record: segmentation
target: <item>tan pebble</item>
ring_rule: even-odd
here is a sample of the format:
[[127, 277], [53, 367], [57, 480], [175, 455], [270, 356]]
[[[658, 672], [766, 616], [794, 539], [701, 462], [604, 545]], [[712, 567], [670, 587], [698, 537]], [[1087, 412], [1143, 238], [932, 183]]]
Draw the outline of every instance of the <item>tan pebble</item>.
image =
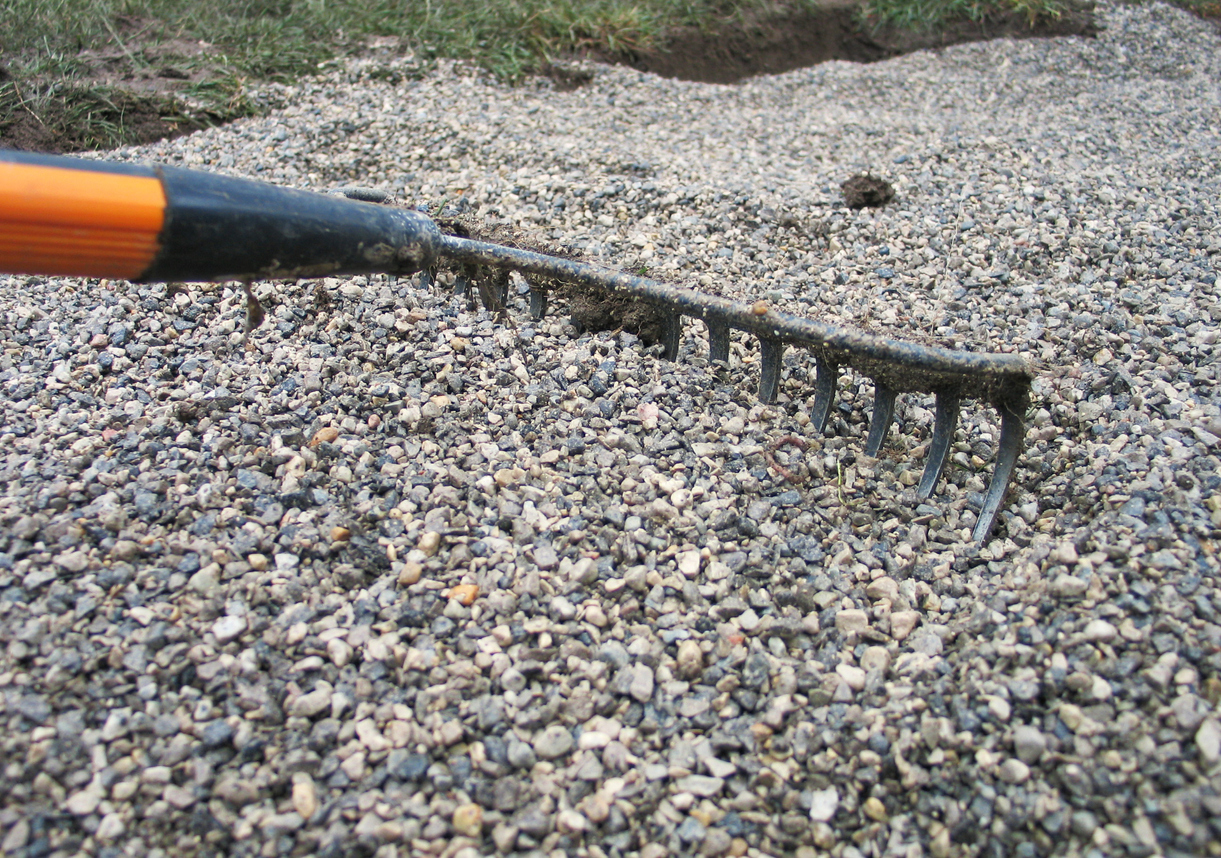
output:
[[835, 627], [842, 634], [859, 633], [865, 631], [869, 625], [869, 616], [865, 611], [858, 609], [845, 609], [839, 611], [835, 616]]
[[410, 561], [406, 561], [397, 579], [400, 586], [412, 586], [420, 580], [422, 572], [422, 564]]
[[859, 664], [861, 668], [867, 671], [878, 669], [884, 673], [889, 667], [891, 659], [890, 654], [884, 646], [869, 646], [859, 658]]
[[600, 793], [594, 793], [588, 797], [582, 803], [586, 818], [595, 824], [600, 824], [605, 821], [609, 817], [610, 807], [609, 803], [606, 797]]
[[525, 471], [520, 468], [514, 467], [498, 469], [493, 475], [493, 478], [496, 484], [502, 488], [505, 488], [517, 484], [525, 475]]
[[269, 565], [268, 557], [258, 553], [254, 553], [247, 557], [247, 561], [254, 571], [265, 571]]
[[351, 532], [349, 528], [341, 526], [336, 526], [331, 529], [330, 535], [333, 542], [341, 542], [349, 540], [351, 536]]
[[891, 636], [897, 641], [902, 641], [909, 635], [919, 622], [920, 614], [915, 611], [902, 611], [890, 613]]
[[761, 300], [754, 303], [751, 308], [752, 314], [759, 316], [765, 315], [769, 312], [770, 308], [767, 302]]
[[433, 531], [429, 531], [422, 534], [417, 544], [417, 548], [428, 557], [432, 557], [438, 552], [441, 541], [441, 537], [440, 533]]
[[381, 425], [381, 419], [378, 414], [374, 413], [367, 418], [367, 425], [370, 430], [375, 430]]
[[734, 837], [731, 841], [728, 854], [737, 858], [740, 856], [745, 855], [749, 847], [749, 845], [746, 840], [740, 837]]
[[453, 587], [449, 592], [448, 597], [454, 600], [465, 606], [470, 606], [475, 600], [479, 593], [479, 587], [474, 584], [463, 584]]
[[579, 833], [583, 831], [587, 828], [588, 822], [585, 816], [578, 811], [571, 809], [567, 809], [559, 812], [556, 817], [556, 829], [562, 833]]
[[872, 819], [880, 822], [884, 821], [889, 817], [885, 806], [881, 800], [872, 796], [864, 802], [863, 809], [866, 815]]
[[380, 824], [375, 828], [373, 834], [376, 839], [384, 843], [390, 843], [401, 839], [403, 832], [403, 827], [398, 821], [387, 821]]
[[354, 651], [352, 647], [341, 639], [337, 638], [329, 641], [326, 648], [331, 661], [338, 667], [343, 667], [350, 663], [353, 657]]
[[338, 428], [334, 427], [322, 427], [315, 435], [309, 443], [309, 447], [315, 447], [322, 443], [330, 443], [337, 439], [340, 433]]
[[585, 621], [599, 628], [605, 627], [608, 623], [608, 619], [600, 606], [592, 605], [586, 608], [584, 617]]
[[876, 601], [883, 599], [887, 599], [893, 602], [896, 600], [899, 594], [899, 589], [896, 581], [888, 576], [884, 576], [869, 583], [866, 588], [866, 594], [869, 599]]
[[677, 664], [679, 675], [687, 680], [699, 675], [703, 668], [703, 654], [698, 641], [688, 638], [680, 643], [677, 655]]
[[313, 816], [318, 806], [316, 790], [314, 783], [308, 774], [300, 772], [293, 775], [292, 802], [294, 808], [303, 819], [308, 820]]
[[453, 828], [458, 834], [469, 837], [478, 838], [482, 836], [483, 811], [479, 805], [473, 803], [461, 805], [454, 810], [452, 821]]

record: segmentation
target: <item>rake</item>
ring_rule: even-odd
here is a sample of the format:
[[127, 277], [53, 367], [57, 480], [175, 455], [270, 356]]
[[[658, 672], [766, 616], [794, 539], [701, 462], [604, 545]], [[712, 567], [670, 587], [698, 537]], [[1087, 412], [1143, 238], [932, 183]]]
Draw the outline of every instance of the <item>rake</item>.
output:
[[0, 272], [114, 278], [143, 282], [242, 280], [248, 299], [248, 325], [262, 317], [249, 286], [250, 281], [377, 273], [408, 275], [433, 270], [441, 263], [519, 272], [532, 286], [529, 306], [536, 317], [546, 312], [547, 295], [537, 281], [548, 280], [646, 301], [663, 310], [662, 342], [665, 359], [677, 359], [683, 316], [698, 318], [708, 327], [710, 360], [728, 361], [731, 330], [752, 334], [760, 343], [759, 398], [768, 403], [777, 396], [786, 347], [808, 349], [816, 365], [815, 394], [810, 417], [814, 432], [823, 433], [834, 403], [839, 370], [846, 366], [875, 382], [874, 404], [864, 452], [877, 457], [891, 424], [899, 393], [932, 393], [935, 397], [935, 420], [927, 461], [916, 491], [921, 500], [932, 496], [946, 463], [963, 401], [989, 402], [1001, 415], [997, 459], [973, 532], [975, 542], [985, 542], [994, 527], [1022, 447], [1033, 369], [1019, 355], [969, 352], [925, 346], [829, 325], [778, 311], [762, 301], [749, 304], [537, 252], [451, 235], [421, 212], [172, 167], [118, 164], [0, 151]]

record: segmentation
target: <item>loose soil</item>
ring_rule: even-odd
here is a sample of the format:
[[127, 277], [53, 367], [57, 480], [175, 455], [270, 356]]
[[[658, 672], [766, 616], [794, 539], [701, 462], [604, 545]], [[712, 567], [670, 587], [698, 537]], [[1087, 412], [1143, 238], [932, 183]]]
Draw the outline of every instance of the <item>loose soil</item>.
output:
[[[113, 24], [122, 44], [107, 50], [82, 50], [75, 58], [80, 67], [79, 76], [70, 83], [15, 81], [0, 65], [0, 147], [49, 153], [66, 153], [170, 139], [217, 124], [218, 116], [201, 109], [192, 109], [178, 95], [193, 85], [215, 81], [219, 68], [208, 61], [212, 44], [168, 37], [159, 21], [131, 16], [118, 16]], [[34, 92], [40, 86], [51, 90], [51, 94]]]
[[608, 56], [601, 58], [671, 78], [712, 83], [733, 83], [756, 75], [781, 73], [831, 60], [875, 62], [919, 50], [1003, 37], [1016, 38], [1095, 35], [1097, 30], [1091, 6], [1083, 5], [1054, 19], [1031, 21], [1023, 15], [1013, 14], [986, 17], [978, 21], [956, 20], [932, 30], [898, 30], [892, 27], [871, 27], [858, 19], [858, 4], [844, 0], [831, 0], [821, 8], [792, 10], [755, 20], [726, 22], [720, 27], [704, 29], [689, 28], [676, 33], [655, 51]]

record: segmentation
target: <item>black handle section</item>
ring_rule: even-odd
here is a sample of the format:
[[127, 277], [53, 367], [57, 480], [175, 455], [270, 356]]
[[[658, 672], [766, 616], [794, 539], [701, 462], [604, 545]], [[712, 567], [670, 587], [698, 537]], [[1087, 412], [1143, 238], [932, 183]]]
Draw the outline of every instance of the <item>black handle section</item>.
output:
[[421, 213], [173, 167], [157, 167], [167, 198], [166, 220], [161, 237], [161, 252], [140, 279], [144, 281], [191, 281], [223, 279], [280, 279], [380, 272], [409, 275], [431, 264], [440, 233], [434, 222]]

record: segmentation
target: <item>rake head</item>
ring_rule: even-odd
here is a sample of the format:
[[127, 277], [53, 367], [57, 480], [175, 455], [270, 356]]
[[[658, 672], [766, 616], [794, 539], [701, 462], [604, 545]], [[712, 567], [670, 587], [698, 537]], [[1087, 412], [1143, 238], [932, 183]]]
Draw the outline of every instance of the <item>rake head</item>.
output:
[[986, 541], [996, 523], [1022, 444], [1033, 371], [1027, 361], [1017, 355], [967, 352], [918, 345], [833, 326], [776, 311], [763, 302], [745, 304], [628, 274], [600, 269], [581, 262], [459, 236], [438, 234], [432, 248], [434, 259], [466, 268], [481, 267], [521, 273], [531, 285], [530, 308], [536, 319], [547, 310], [547, 291], [536, 284], [558, 282], [644, 300], [663, 310], [665, 321], [662, 338], [665, 359], [678, 358], [682, 317], [689, 316], [703, 320], [709, 331], [709, 357], [714, 361], [728, 360], [731, 329], [745, 332], [759, 339], [761, 362], [758, 395], [765, 402], [774, 401], [778, 393], [785, 349], [792, 345], [812, 352], [816, 366], [815, 398], [810, 417], [815, 433], [824, 432], [834, 401], [840, 367], [849, 367], [875, 381], [874, 405], [865, 452], [877, 457], [892, 422], [897, 395], [910, 392], [935, 394], [936, 417], [926, 465], [916, 491], [921, 500], [931, 496], [946, 464], [963, 400], [981, 400], [991, 403], [1001, 415], [1001, 430], [996, 464], [972, 535], [976, 542]]

